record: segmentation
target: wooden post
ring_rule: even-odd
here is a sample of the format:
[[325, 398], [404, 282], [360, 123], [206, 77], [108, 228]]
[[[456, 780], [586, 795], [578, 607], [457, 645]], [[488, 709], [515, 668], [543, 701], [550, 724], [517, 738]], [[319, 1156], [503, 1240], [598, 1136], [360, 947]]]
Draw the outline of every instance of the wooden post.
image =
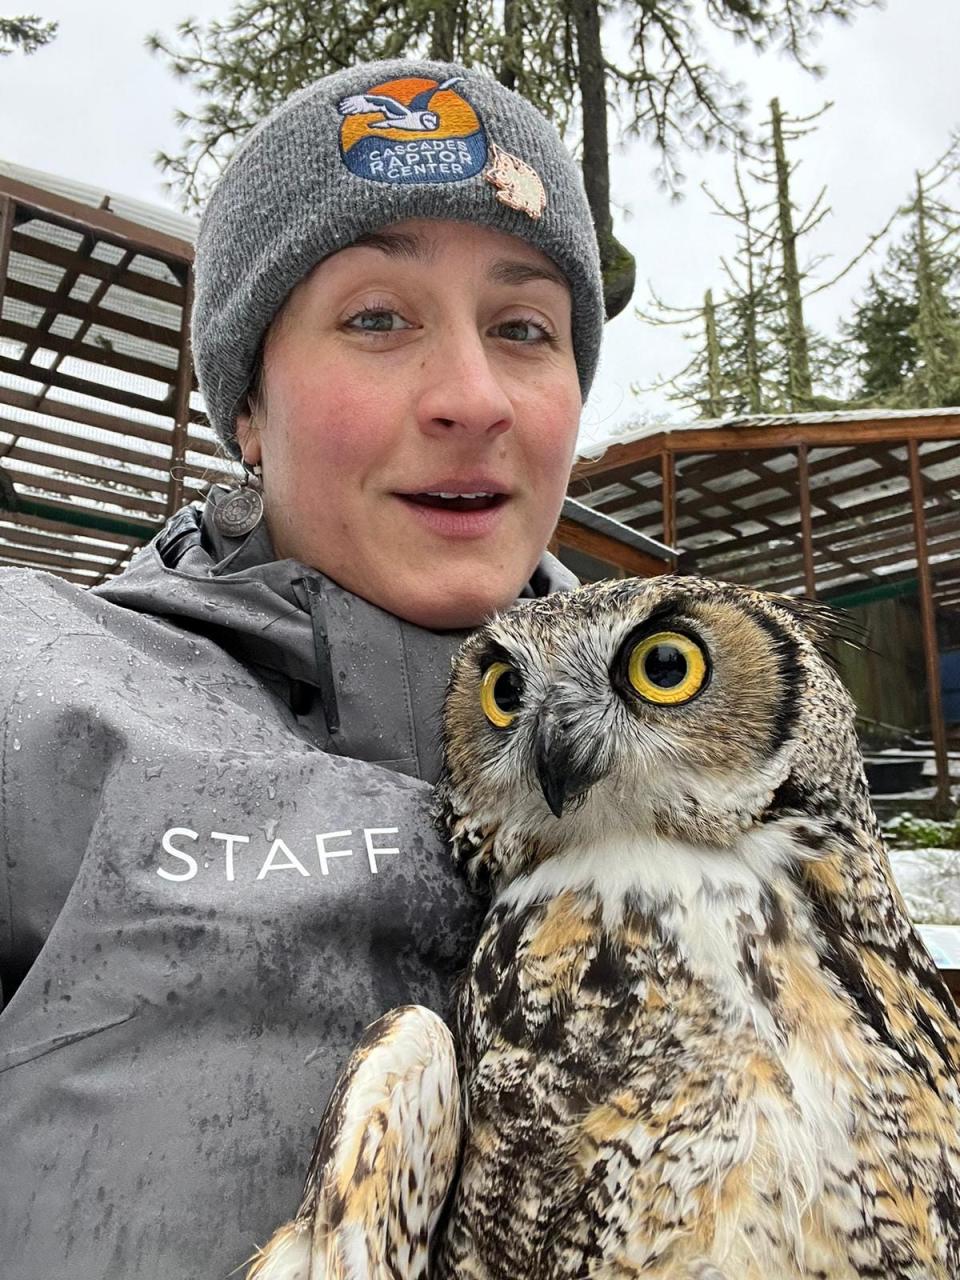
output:
[[800, 444], [796, 451], [797, 458], [802, 551], [805, 588], [806, 595], [811, 599], [816, 599], [816, 588], [812, 538], [812, 520], [809, 477], [808, 452], [806, 444]]
[[174, 425], [171, 440], [170, 480], [165, 514], [168, 518], [183, 504], [183, 470], [189, 425], [189, 403], [193, 377], [193, 368], [190, 341], [190, 327], [193, 299], [193, 267], [186, 265], [183, 298], [181, 308], [180, 347], [175, 392]]
[[673, 453], [665, 450], [661, 455], [662, 511], [663, 541], [669, 547], [674, 548], [676, 537], [676, 504], [675, 461]]
[[[0, 317], [2, 313], [8, 278], [8, 268], [15, 217], [15, 201], [8, 196], [0, 195]], [[3, 501], [3, 490], [0, 490], [0, 510], [10, 505], [15, 505], [16, 499], [8, 495], [7, 500]], [[12, 442], [2, 448], [4, 457], [17, 441], [18, 437], [14, 434]], [[11, 483], [8, 476], [3, 475], [4, 485]]]
[[0, 307], [1, 309], [6, 287], [9, 258], [15, 213], [15, 202], [9, 196], [0, 196]]
[[930, 719], [936, 766], [936, 809], [941, 816], [946, 815], [950, 808], [949, 766], [941, 691], [938, 647], [936, 633], [935, 614], [927, 549], [925, 519], [923, 503], [923, 480], [920, 462], [918, 441], [912, 439], [908, 442], [911, 494], [922, 633]]

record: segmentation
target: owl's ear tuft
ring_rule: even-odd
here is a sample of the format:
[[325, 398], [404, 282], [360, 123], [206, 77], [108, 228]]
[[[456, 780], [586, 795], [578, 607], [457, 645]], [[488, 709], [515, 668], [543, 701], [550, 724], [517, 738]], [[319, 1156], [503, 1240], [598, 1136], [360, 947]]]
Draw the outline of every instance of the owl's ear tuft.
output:
[[779, 610], [788, 614], [798, 624], [812, 642], [821, 656], [832, 665], [836, 665], [836, 647], [840, 642], [862, 650], [867, 648], [865, 628], [847, 612], [813, 600], [770, 593], [769, 597]]

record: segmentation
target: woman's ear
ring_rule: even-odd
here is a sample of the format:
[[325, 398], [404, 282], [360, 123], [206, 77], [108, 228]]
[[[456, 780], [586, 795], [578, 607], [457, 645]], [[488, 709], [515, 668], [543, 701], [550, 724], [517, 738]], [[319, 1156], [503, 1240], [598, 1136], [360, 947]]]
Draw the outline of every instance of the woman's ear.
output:
[[236, 415], [236, 437], [240, 446], [243, 460], [247, 465], [256, 466], [261, 462], [261, 448], [259, 432], [254, 425], [251, 415], [246, 413]]

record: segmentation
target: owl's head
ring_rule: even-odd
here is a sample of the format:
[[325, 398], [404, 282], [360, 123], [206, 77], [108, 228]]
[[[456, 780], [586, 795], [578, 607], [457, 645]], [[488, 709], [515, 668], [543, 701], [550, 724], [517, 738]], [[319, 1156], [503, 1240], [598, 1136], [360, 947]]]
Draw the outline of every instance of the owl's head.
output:
[[444, 709], [445, 772], [439, 788], [440, 814], [457, 856], [472, 869], [508, 877], [529, 864], [581, 842], [626, 835], [679, 839], [712, 848], [731, 848], [745, 831], [784, 814], [816, 814], [865, 794], [851, 702], [825, 655], [836, 617], [817, 605], [698, 578], [664, 577], [603, 583], [518, 606], [471, 636], [457, 656]]

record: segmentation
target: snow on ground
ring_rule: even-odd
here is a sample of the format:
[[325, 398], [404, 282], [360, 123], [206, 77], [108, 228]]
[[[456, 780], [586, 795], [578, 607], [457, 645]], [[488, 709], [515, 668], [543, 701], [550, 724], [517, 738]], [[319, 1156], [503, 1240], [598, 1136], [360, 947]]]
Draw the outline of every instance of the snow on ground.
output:
[[911, 919], [916, 923], [941, 925], [960, 924], [960, 850], [939, 848], [890, 849], [890, 858], [894, 876], [907, 904]]

